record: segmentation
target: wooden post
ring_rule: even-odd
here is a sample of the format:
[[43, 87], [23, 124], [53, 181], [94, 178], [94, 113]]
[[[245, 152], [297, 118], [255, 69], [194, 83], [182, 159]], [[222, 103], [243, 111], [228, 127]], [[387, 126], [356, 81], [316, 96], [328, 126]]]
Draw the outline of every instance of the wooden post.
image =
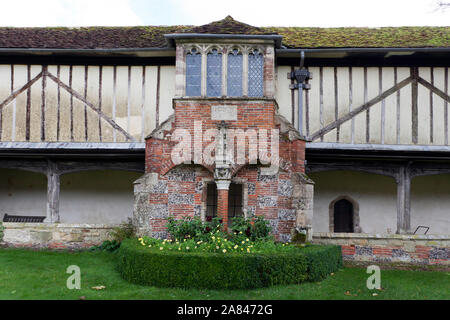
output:
[[50, 160], [48, 161], [47, 180], [47, 215], [46, 222], [51, 223], [60, 223], [59, 208], [60, 183], [60, 175], [58, 171], [57, 164]]
[[396, 177], [397, 187], [397, 234], [404, 234], [410, 232], [410, 200], [411, 178], [410, 171], [408, 166], [404, 166], [399, 168], [398, 176]]

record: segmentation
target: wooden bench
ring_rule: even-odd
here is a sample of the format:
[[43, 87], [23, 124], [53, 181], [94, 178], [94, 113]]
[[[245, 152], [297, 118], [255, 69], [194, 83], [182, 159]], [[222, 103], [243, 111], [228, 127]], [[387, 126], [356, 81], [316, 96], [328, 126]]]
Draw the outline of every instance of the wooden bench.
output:
[[43, 223], [43, 222], [46, 217], [44, 216], [24, 216], [12, 215], [5, 214], [3, 218], [3, 222], [11, 222], [30, 223]]

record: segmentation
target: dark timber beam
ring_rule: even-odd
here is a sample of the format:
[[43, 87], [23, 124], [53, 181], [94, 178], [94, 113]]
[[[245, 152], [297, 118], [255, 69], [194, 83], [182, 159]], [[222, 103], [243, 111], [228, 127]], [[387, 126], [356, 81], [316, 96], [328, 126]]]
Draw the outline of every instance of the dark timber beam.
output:
[[385, 99], [392, 94], [401, 89], [413, 81], [412, 75], [410, 76], [377, 96], [369, 101], [354, 109], [345, 115], [338, 119], [321, 129], [317, 131], [311, 135], [310, 140], [314, 140], [325, 135], [327, 133], [335, 129], [341, 125], [345, 122], [353, 118], [361, 112], [369, 110], [369, 108]]

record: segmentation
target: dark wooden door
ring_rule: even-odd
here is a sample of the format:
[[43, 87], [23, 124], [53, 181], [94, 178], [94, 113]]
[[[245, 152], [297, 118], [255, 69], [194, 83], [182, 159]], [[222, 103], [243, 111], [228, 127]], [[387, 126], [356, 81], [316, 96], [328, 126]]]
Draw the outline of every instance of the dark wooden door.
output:
[[237, 184], [231, 183], [230, 186], [229, 190], [228, 207], [228, 217], [231, 218], [237, 217], [239, 216], [243, 216], [242, 207], [242, 184]]
[[353, 223], [353, 206], [351, 202], [347, 200], [343, 199], [338, 201], [334, 204], [334, 232], [345, 232], [349, 233], [354, 232]]

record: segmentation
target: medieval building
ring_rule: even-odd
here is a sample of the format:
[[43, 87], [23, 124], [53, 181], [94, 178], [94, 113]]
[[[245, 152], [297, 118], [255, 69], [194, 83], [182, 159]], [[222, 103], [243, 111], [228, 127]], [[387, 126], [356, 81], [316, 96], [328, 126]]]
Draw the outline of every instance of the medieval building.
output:
[[55, 28], [0, 28], [0, 212], [4, 228], [4, 242], [16, 246], [84, 247], [103, 241], [111, 227], [131, 217], [141, 233], [165, 238], [167, 218], [189, 216], [206, 220], [217, 215], [227, 227], [231, 218], [262, 216], [270, 222], [275, 238], [280, 241], [290, 241], [293, 230], [306, 232], [310, 242], [342, 244], [344, 259], [448, 264], [450, 233], [450, 164], [448, 94], [450, 54], [450, 27], [352, 28], [309, 28], [253, 27], [228, 17], [203, 26]]

